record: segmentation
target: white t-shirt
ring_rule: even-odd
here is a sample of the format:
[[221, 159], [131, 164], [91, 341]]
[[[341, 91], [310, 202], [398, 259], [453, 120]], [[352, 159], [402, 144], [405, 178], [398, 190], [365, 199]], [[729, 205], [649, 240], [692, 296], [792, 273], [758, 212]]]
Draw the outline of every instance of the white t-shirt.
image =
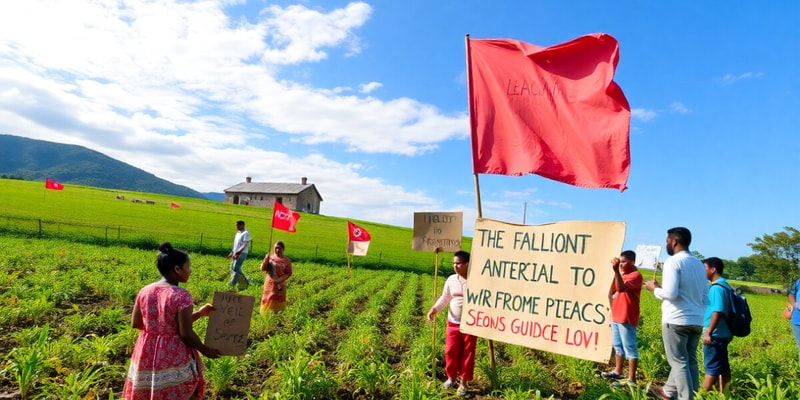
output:
[[238, 252], [241, 248], [241, 255], [246, 255], [248, 252], [248, 245], [250, 238], [249, 232], [245, 229], [241, 230], [243, 231], [238, 231], [235, 236], [233, 246], [233, 253]]
[[464, 292], [465, 294], [466, 279], [457, 274], [453, 274], [447, 278], [442, 294], [433, 307], [438, 312], [449, 302], [448, 321], [455, 324], [460, 324], [461, 318]]
[[662, 300], [662, 324], [690, 325], [703, 326], [705, 309], [708, 302], [708, 287], [704, 263], [686, 251], [682, 251], [675, 254], [664, 262], [662, 287], [654, 290], [655, 298]]

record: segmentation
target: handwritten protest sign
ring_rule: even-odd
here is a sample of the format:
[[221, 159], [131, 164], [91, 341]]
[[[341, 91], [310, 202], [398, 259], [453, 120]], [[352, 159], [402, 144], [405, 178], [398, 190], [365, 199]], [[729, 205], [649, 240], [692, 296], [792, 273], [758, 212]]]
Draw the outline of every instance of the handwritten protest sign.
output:
[[205, 341], [207, 346], [219, 349], [221, 355], [245, 355], [249, 334], [250, 323], [255, 299], [251, 296], [240, 295], [228, 292], [215, 292], [213, 300], [214, 311], [210, 314]]
[[484, 219], [476, 219], [467, 284], [467, 290], [460, 326], [462, 332], [485, 338], [599, 362], [607, 362], [611, 353], [611, 316], [607, 294], [614, 276], [610, 261], [620, 254], [625, 232], [625, 222], [604, 222], [570, 221], [534, 226], [519, 225]]
[[463, 214], [459, 212], [424, 212], [420, 213], [414, 213], [414, 235], [412, 243], [413, 250], [418, 251], [432, 251], [438, 247], [445, 252], [453, 252], [461, 250], [463, 230]]
[[657, 269], [658, 260], [661, 254], [662, 246], [656, 245], [640, 245], [642, 244], [636, 246], [636, 257], [635, 266], [638, 268], [643, 268], [653, 270]]

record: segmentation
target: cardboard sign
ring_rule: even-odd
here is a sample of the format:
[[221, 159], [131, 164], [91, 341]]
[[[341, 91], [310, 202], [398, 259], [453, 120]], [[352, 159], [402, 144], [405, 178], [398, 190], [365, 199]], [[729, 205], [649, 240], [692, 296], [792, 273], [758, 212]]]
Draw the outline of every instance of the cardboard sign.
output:
[[414, 213], [414, 237], [412, 243], [412, 249], [416, 251], [434, 251], [437, 247], [444, 252], [453, 252], [461, 250], [463, 231], [463, 214], [460, 212], [434, 212], [430, 213]]
[[658, 261], [662, 250], [662, 246], [654, 245], [640, 245], [642, 244], [636, 246], [636, 260], [634, 264], [637, 268], [641, 268], [653, 270], [657, 269]]
[[229, 292], [214, 292], [213, 304], [215, 308], [210, 315], [204, 343], [210, 347], [217, 348], [222, 355], [245, 355], [249, 334], [250, 323], [255, 300], [253, 296], [240, 295]]
[[611, 353], [611, 315], [607, 294], [613, 278], [611, 260], [620, 254], [625, 232], [625, 222], [604, 222], [570, 221], [534, 226], [516, 225], [485, 219], [476, 219], [467, 283], [460, 328], [462, 332], [490, 339], [603, 363], [607, 362]]

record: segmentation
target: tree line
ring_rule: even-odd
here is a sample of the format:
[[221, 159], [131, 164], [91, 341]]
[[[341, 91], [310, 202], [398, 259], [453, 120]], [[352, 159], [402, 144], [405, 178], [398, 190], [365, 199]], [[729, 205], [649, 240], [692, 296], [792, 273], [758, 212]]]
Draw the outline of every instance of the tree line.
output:
[[800, 231], [792, 227], [784, 227], [783, 231], [755, 238], [753, 242], [747, 245], [754, 251], [752, 255], [738, 258], [737, 260], [725, 260], [725, 276], [730, 279], [781, 285], [785, 288], [791, 286], [800, 274]]

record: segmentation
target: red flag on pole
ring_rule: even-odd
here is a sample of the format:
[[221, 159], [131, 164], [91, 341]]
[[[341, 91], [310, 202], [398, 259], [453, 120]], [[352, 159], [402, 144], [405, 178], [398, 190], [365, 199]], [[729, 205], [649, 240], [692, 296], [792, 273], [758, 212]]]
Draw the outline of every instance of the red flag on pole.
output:
[[630, 107], [621, 89], [612, 79], [620, 56], [617, 40], [606, 34], [591, 34], [547, 48], [509, 39], [467, 40], [470, 94], [470, 115], [474, 173], [514, 175], [535, 174], [571, 185], [594, 188], [616, 188], [625, 191], [630, 166], [629, 130]]
[[64, 188], [63, 184], [57, 182], [50, 179], [46, 179], [45, 183], [45, 187], [46, 189], [55, 190], [63, 190]]
[[177, 209], [181, 207], [178, 203], [172, 202], [170, 204], [171, 209], [172, 208]]
[[300, 218], [300, 214], [293, 212], [278, 202], [274, 202], [273, 211], [272, 227], [278, 229], [290, 232], [296, 232], [296, 223]]
[[349, 221], [348, 222], [349, 239], [352, 241], [357, 241], [362, 242], [367, 241], [367, 242], [371, 240], [369, 233], [363, 228], [356, 225]]
[[349, 254], [361, 256], [366, 256], [371, 238], [368, 232], [363, 228], [356, 225], [349, 221], [348, 222], [349, 240], [347, 253]]

